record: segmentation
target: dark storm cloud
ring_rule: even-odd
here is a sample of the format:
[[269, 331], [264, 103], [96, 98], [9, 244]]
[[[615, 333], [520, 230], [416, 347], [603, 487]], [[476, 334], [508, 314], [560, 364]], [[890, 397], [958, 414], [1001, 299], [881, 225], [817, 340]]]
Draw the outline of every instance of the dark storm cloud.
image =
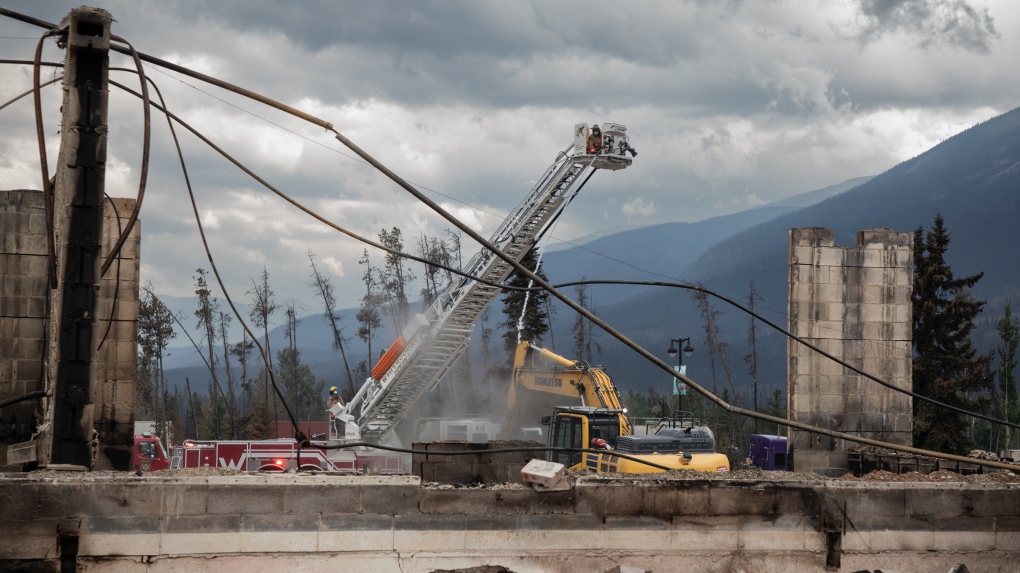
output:
[[211, 19], [230, 29], [283, 33], [293, 41], [314, 51], [340, 46], [359, 45], [396, 53], [429, 54], [446, 60], [470, 55], [501, 59], [530, 58], [537, 54], [570, 52], [605, 55], [632, 61], [664, 61], [679, 55], [696, 53], [697, 45], [682, 29], [674, 28], [675, 35], [667, 37], [661, 33], [671, 26], [669, 11], [660, 6], [664, 20], [647, 19], [648, 7], [601, 2], [576, 5], [537, 2], [407, 2], [388, 0], [371, 2], [320, 0], [283, 4], [273, 0], [228, 0], [205, 5], [201, 11], [195, 11], [193, 2], [176, 2], [177, 13], [182, 20]]
[[987, 7], [976, 8], [966, 0], [860, 0], [860, 9], [867, 22], [859, 38], [866, 42], [890, 32], [905, 32], [916, 37], [919, 45], [923, 47], [943, 45], [988, 54], [991, 42], [999, 38], [993, 19]]
[[[403, 3], [397, 2], [304, 2], [286, 6], [270, 0], [243, 2], [236, 0], [209, 4], [198, 13], [189, 2], [174, 3], [176, 17], [195, 26], [211, 26], [239, 32], [281, 35], [308, 52], [304, 65], [322, 76], [320, 96], [353, 100], [377, 98], [415, 105], [462, 103], [506, 108], [524, 105], [575, 105], [613, 107], [631, 105], [638, 89], [642, 100], [715, 102], [727, 97], [728, 85], [720, 86], [693, 68], [702, 57], [722, 57], [720, 47], [699, 33], [695, 15], [702, 15], [714, 28], [725, 22], [729, 12], [719, 7], [701, 8], [689, 3], [652, 5], [594, 2], [579, 6], [558, 3], [528, 2]], [[713, 92], [702, 99], [698, 93]]]

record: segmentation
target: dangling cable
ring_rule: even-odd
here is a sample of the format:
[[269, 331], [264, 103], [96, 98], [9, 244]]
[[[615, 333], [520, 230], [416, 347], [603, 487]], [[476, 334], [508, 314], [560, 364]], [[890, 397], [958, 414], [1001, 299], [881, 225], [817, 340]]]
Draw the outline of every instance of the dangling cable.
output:
[[128, 46], [135, 63], [140, 81], [144, 116], [144, 129], [142, 157], [139, 186], [135, 205], [125, 227], [103, 263], [100, 276], [104, 275], [116, 257], [134, 226], [144, 199], [149, 163], [151, 131], [150, 116], [150, 102], [145, 74], [138, 53], [128, 41], [118, 36], [111, 36], [111, 39], [124, 43]]
[[[121, 257], [119, 253], [117, 255], [117, 267], [114, 280], [115, 284], [110, 313], [106, 330], [98, 346], [97, 351], [101, 350], [110, 332], [115, 315], [118, 298], [120, 281], [121, 261]], [[108, 195], [105, 196], [114, 212], [117, 222], [119, 235], [122, 231], [121, 218], [113, 199]]]
[[49, 264], [49, 283], [51, 289], [55, 289], [57, 285], [57, 267], [54, 232], [54, 211], [52, 191], [50, 184], [42, 113], [40, 76], [42, 51], [45, 39], [50, 36], [58, 34], [58, 30], [50, 30], [42, 35], [38, 43], [33, 62], [33, 89], [37, 135], [40, 157], [40, 166], [42, 178], [42, 187], [47, 226], [47, 253]]

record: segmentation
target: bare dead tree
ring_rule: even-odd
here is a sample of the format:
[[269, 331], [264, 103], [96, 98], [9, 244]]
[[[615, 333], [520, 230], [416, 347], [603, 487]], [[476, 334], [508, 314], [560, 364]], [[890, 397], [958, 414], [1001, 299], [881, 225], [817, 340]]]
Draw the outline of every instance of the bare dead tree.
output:
[[480, 316], [479, 320], [481, 344], [482, 346], [482, 354], [484, 370], [488, 372], [489, 364], [489, 346], [493, 332], [493, 328], [488, 326], [490, 308], [487, 308]]
[[[602, 349], [597, 339], [593, 324], [583, 316], [578, 314], [572, 328], [574, 344], [574, 351], [576, 359], [592, 363], [595, 355], [601, 353]], [[576, 303], [593, 313], [597, 312], [592, 300], [587, 285], [581, 284], [575, 287]]]
[[333, 338], [332, 346], [335, 351], [339, 349], [347, 378], [347, 384], [348, 398], [353, 397], [356, 391], [346, 354], [345, 347], [348, 341], [343, 335], [340, 324], [344, 317], [336, 312], [336, 303], [334, 295], [334, 288], [330, 277], [319, 271], [315, 264], [315, 255], [309, 248], [308, 255], [312, 272], [312, 281], [309, 285], [315, 288], [325, 307], [325, 319], [330, 325]]
[[556, 353], [556, 349], [553, 324], [556, 312], [556, 309], [552, 302], [551, 297], [547, 297], [545, 300], [545, 307], [546, 313], [550, 327], [549, 329], [550, 341], [552, 352]]
[[242, 331], [242, 341], [232, 346], [229, 352], [236, 357], [241, 368], [240, 386], [244, 392], [244, 399], [242, 405], [242, 410], [247, 413], [253, 398], [253, 387], [248, 377], [247, 368], [250, 355], [254, 347], [254, 342], [247, 340], [247, 331]]
[[710, 353], [713, 383], [713, 393], [717, 392], [715, 360], [717, 356], [724, 369], [732, 394], [735, 398], [736, 393], [725, 352], [728, 348], [728, 344], [719, 337], [722, 333], [717, 321], [722, 312], [712, 308], [706, 292], [700, 291], [693, 291], [692, 296], [699, 309], [705, 333], [705, 339], [704, 343]]
[[214, 318], [218, 312], [218, 303], [208, 287], [205, 269], [200, 268], [195, 271], [199, 274], [195, 279], [195, 292], [199, 299], [198, 306], [194, 314], [198, 319], [197, 327], [203, 329], [208, 348], [208, 359], [210, 374], [212, 381], [210, 388], [210, 395], [213, 412], [214, 435], [217, 440], [221, 437], [219, 422], [219, 401], [221, 397], [218, 391], [219, 385], [215, 370], [216, 364], [216, 359], [213, 348], [216, 338]]
[[[758, 294], [754, 282], [750, 280], [749, 287], [749, 292], [748, 307], [751, 312], [747, 337], [750, 348], [750, 353], [744, 356], [744, 360], [748, 365], [748, 373], [752, 379], [753, 395], [753, 403], [754, 411], [758, 412], [758, 387], [757, 364], [757, 343], [758, 329], [754, 315], [755, 302], [763, 300]], [[754, 420], [754, 433], [758, 432], [757, 417]]]
[[356, 371], [363, 370], [365, 377], [371, 371], [373, 360], [372, 343], [378, 331], [382, 326], [381, 317], [378, 310], [383, 304], [385, 297], [380, 288], [382, 280], [377, 270], [373, 268], [366, 248], [362, 257], [359, 261], [359, 265], [365, 265], [365, 270], [362, 276], [362, 280], [366, 287], [366, 291], [356, 316], [359, 326], [357, 333], [358, 337], [366, 343], [368, 352], [366, 359], [357, 366], [364, 368], [356, 367]]

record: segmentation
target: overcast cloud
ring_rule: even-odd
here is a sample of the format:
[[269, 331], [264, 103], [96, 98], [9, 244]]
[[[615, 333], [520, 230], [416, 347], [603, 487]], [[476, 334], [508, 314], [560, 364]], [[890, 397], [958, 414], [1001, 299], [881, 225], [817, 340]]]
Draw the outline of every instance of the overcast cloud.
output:
[[[432, 197], [487, 236], [571, 139], [574, 122], [626, 123], [639, 156], [630, 170], [596, 175], [561, 220], [554, 235], [568, 240], [615, 227], [697, 220], [741, 210], [860, 176], [880, 173], [974, 124], [1015, 107], [1020, 89], [1020, 5], [1014, 0], [884, 0], [721, 2], [388, 2], [160, 1], [92, 0], [115, 16], [115, 31], [143, 51], [254, 90], [323, 118], [401, 175], [438, 193]], [[375, 238], [381, 228], [400, 227], [409, 238], [450, 227], [375, 171], [345, 156], [351, 154], [317, 127], [210, 86], [150, 67], [172, 110], [268, 180], [338, 224]], [[336, 280], [339, 303], [354, 306], [361, 294], [357, 261], [365, 246], [330, 230], [274, 197], [188, 134], [181, 141], [214, 254], [234, 296], [243, 295], [264, 264], [278, 296], [315, 300], [307, 284], [309, 248]], [[143, 280], [151, 280], [157, 292], [180, 296], [192, 295], [194, 270], [206, 264], [165, 121], [154, 115], [151, 178], [143, 211]], [[112, 95], [107, 191], [114, 196], [135, 195], [140, 158], [141, 108], [136, 98], [115, 91]], [[30, 98], [0, 112], [0, 188], [40, 188]], [[31, 58], [40, 29], [0, 18], [0, 50], [5, 58]], [[5, 1], [4, 6], [55, 23], [81, 1]], [[30, 68], [3, 65], [0, 98], [4, 101], [31, 87]], [[50, 87], [44, 97], [51, 168], [58, 144], [59, 90]], [[43, 59], [62, 60], [63, 54], [49, 41]], [[134, 77], [114, 71], [113, 78], [136, 87]], [[114, 54], [114, 65], [129, 66], [127, 59]], [[250, 114], [256, 114], [300, 135], [293, 134]], [[466, 257], [476, 248], [465, 240]]]

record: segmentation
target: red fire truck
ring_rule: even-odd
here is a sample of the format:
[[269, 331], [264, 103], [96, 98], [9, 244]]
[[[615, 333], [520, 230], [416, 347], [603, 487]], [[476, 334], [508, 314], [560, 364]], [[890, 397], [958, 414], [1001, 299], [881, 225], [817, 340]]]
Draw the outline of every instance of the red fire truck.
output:
[[292, 469], [307, 471], [327, 471], [357, 473], [405, 473], [400, 454], [372, 448], [331, 450], [323, 450], [312, 447], [302, 447], [298, 461], [298, 442], [293, 439], [257, 440], [228, 440], [202, 441], [188, 440], [181, 446], [174, 447], [172, 456], [167, 456], [167, 451], [158, 437], [151, 434], [143, 434], [135, 437], [132, 466], [135, 471], [156, 471], [166, 469], [217, 467], [249, 472], [262, 471], [282, 471]]

